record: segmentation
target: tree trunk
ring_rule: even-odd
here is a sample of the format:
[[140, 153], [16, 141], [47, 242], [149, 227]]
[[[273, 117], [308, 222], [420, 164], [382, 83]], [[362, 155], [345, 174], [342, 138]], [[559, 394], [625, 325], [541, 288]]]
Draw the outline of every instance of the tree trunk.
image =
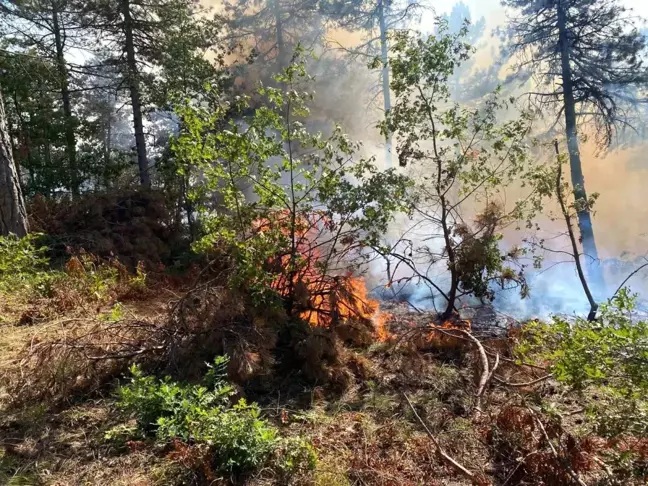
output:
[[5, 236], [12, 233], [20, 237], [25, 236], [28, 232], [28, 226], [26, 210], [19, 179], [11, 150], [11, 144], [7, 128], [6, 119], [2, 98], [0, 93], [0, 235]]
[[111, 144], [112, 134], [112, 112], [109, 112], [107, 116], [106, 124], [107, 122], [106, 130], [104, 136], [104, 176], [103, 185], [107, 190], [111, 184], [110, 177], [111, 153], [112, 148]]
[[[14, 161], [18, 168], [19, 176], [20, 178], [20, 165], [24, 169], [26, 165], [27, 176], [29, 184], [33, 185], [35, 180], [34, 171], [34, 165], [33, 148], [31, 139], [29, 138], [27, 125], [22, 115], [22, 109], [18, 101], [16, 93], [14, 91], [13, 96], [14, 107], [18, 119], [17, 136], [16, 135], [18, 145], [13, 153], [14, 154]], [[25, 159], [28, 163], [24, 163]], [[18, 161], [15, 160], [18, 156]]]
[[61, 33], [57, 0], [52, 1], [52, 28], [54, 32], [56, 55], [56, 60], [61, 93], [65, 123], [66, 151], [68, 157], [70, 182], [69, 188], [73, 197], [77, 197], [79, 193], [79, 177], [77, 163], [76, 138], [75, 133], [75, 125], [71, 107], [69, 84], [69, 76], [65, 59], [64, 44]]
[[282, 13], [281, 11], [280, 0], [274, 0], [273, 5], [275, 16], [276, 39], [277, 45], [277, 72], [281, 74], [287, 66], [283, 28]]
[[[384, 111], [386, 117], [391, 109], [390, 84], [389, 77], [388, 54], [387, 31], [385, 16], [384, 0], [380, 0], [378, 7], [378, 12], [380, 33], [381, 55], [381, 60], [383, 65], [382, 78], [383, 85]], [[388, 132], [385, 136], [385, 168], [391, 168], [392, 162], [392, 135]]]
[[572, 80], [572, 72], [570, 62], [570, 50], [566, 17], [567, 13], [563, 4], [563, 0], [557, 0], [557, 16], [561, 54], [561, 72], [564, 101], [564, 111], [567, 143], [569, 155], [571, 178], [575, 199], [580, 209], [578, 213], [578, 223], [581, 235], [581, 242], [585, 256], [590, 259], [587, 263], [588, 273], [592, 281], [593, 289], [598, 290], [595, 294], [601, 292], [604, 284], [593, 229], [591, 214], [586, 204], [587, 199], [579, 149], [579, 144], [577, 136], [577, 127], [576, 110]]
[[151, 183], [147, 157], [146, 142], [144, 133], [139, 81], [138, 71], [135, 51], [132, 20], [131, 13], [130, 0], [122, 0], [122, 7], [124, 19], [125, 46], [127, 57], [127, 80], [130, 92], [132, 108], [136, 147], [140, 179], [141, 184], [146, 187], [150, 187]]
[[588, 315], [588, 321], [595, 321], [598, 306], [591, 292], [580, 261], [577, 241], [572, 227], [571, 216], [568, 209], [563, 192], [562, 167], [562, 163], [559, 150], [558, 140], [554, 140], [554, 146], [558, 164], [557, 168], [556, 193], [565, 222], [572, 249], [572, 253], [577, 270], [577, 274], [590, 305], [590, 311]]
[[452, 316], [457, 298], [457, 293], [459, 284], [456, 266], [456, 257], [454, 249], [454, 244], [452, 240], [452, 230], [448, 224], [448, 219], [450, 216], [447, 209], [447, 201], [444, 195], [440, 192], [441, 196], [440, 198], [441, 214], [441, 223], [448, 259], [448, 266], [451, 278], [450, 288], [447, 297], [447, 303], [445, 311], [442, 315], [443, 319], [448, 319]]

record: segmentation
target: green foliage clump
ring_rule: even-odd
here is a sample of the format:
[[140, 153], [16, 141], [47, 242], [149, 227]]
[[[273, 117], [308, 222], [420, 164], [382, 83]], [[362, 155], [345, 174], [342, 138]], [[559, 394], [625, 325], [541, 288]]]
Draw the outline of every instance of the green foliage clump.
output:
[[261, 412], [257, 404], [249, 404], [242, 398], [231, 407], [230, 400], [235, 393], [233, 388], [225, 381], [224, 374], [227, 358], [219, 357], [200, 385], [174, 382], [169, 376], [162, 379], [144, 375], [136, 365], [131, 368], [132, 381], [119, 389], [119, 403], [122, 408], [134, 414], [141, 432], [165, 443], [179, 440], [186, 444], [207, 445], [211, 459], [210, 467], [222, 472], [237, 473], [254, 471], [276, 459], [275, 465], [280, 471], [291, 474], [303, 469], [314, 468], [315, 454], [309, 442], [304, 439], [280, 439], [277, 429], [261, 417]]
[[597, 435], [610, 438], [613, 447], [609, 452], [611, 462], [628, 474], [645, 475], [648, 469], [645, 445], [648, 439], [648, 322], [633, 320], [632, 315], [637, 295], [632, 295], [624, 288], [606, 304], [600, 306], [600, 318], [592, 323], [580, 317], [573, 322], [557, 315], [550, 323], [532, 322], [525, 327], [523, 338], [517, 348], [520, 358], [536, 357], [549, 362], [551, 371], [557, 380], [584, 395], [587, 401], [586, 413], [590, 424]]
[[260, 87], [256, 94], [266, 102], [249, 116], [251, 100], [242, 96], [231, 105], [214, 92], [209, 105], [187, 102], [176, 110], [182, 122], [182, 131], [170, 144], [184, 175], [200, 173], [200, 178], [192, 185], [190, 197], [201, 215], [205, 234], [196, 246], [203, 251], [218, 251], [231, 260], [230, 287], [245, 288], [258, 304], [277, 301], [277, 280], [285, 280], [287, 291], [280, 296], [287, 300], [297, 300], [293, 284], [316, 272], [325, 279], [344, 263], [345, 268], [355, 268], [368, 257], [365, 249], [377, 246], [396, 212], [408, 210], [405, 200], [409, 180], [392, 169], [380, 172], [372, 159], [358, 157], [359, 144], [350, 141], [338, 126], [332, 126], [328, 135], [309, 132], [306, 123], [313, 95], [308, 90], [312, 82], [305, 69], [305, 64], [298, 51], [293, 61], [276, 80], [280, 88]]
[[[550, 194], [546, 189], [546, 171], [531, 160], [527, 135], [532, 131], [533, 114], [526, 109], [513, 119], [503, 115], [514, 107], [515, 99], [504, 99], [499, 88], [475, 106], [461, 106], [451, 100], [450, 81], [457, 68], [468, 59], [473, 49], [464, 40], [468, 28], [451, 33], [444, 22], [440, 22], [436, 33], [427, 37], [412, 36], [407, 30], [393, 34], [391, 63], [392, 75], [391, 87], [395, 103], [379, 127], [385, 136], [394, 136], [399, 165], [407, 167], [415, 184], [411, 191], [414, 209], [410, 231], [425, 231], [427, 237], [418, 240], [405, 237], [386, 253], [395, 266], [404, 264], [413, 271], [413, 280], [422, 280], [447, 300], [445, 316], [450, 316], [459, 297], [467, 295], [493, 299], [492, 283], [504, 288], [518, 288], [523, 298], [529, 292], [521, 270], [525, 267], [519, 261], [520, 251], [508, 252], [500, 248], [501, 235], [507, 226], [530, 225], [533, 217], [541, 210], [543, 198]], [[521, 185], [527, 193], [511, 207], [506, 207], [505, 189], [512, 185]], [[448, 283], [429, 279], [430, 265], [448, 268]], [[476, 209], [480, 212], [472, 218], [465, 216]]]
[[49, 293], [52, 285], [56, 279], [61, 277], [61, 273], [48, 270], [49, 260], [46, 255], [47, 247], [38, 245], [39, 234], [30, 234], [20, 239], [14, 235], [0, 236], [0, 292], [8, 292], [31, 291], [44, 295]]
[[638, 398], [644, 396], [648, 390], [648, 322], [644, 321], [634, 322], [631, 313], [635, 305], [636, 298], [623, 289], [605, 305], [601, 305], [600, 319], [591, 323], [579, 317], [573, 322], [559, 316], [554, 317], [550, 325], [537, 322], [528, 325], [525, 331], [525, 339], [517, 350], [523, 354], [538, 353], [551, 362], [552, 371], [557, 379], [582, 392], [591, 387], [603, 387], [617, 395], [628, 398]]

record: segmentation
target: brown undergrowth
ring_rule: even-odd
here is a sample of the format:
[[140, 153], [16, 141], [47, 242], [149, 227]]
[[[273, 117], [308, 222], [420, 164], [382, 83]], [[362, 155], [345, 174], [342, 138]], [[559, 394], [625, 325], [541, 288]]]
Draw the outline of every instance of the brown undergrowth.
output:
[[64, 258], [66, 249], [72, 247], [75, 251], [83, 248], [88, 252], [105, 259], [118, 254], [120, 259], [130, 269], [134, 269], [140, 261], [152, 268], [160, 262], [167, 263], [177, 249], [186, 246], [177, 222], [168, 209], [164, 194], [156, 191], [123, 190], [106, 193], [88, 193], [73, 201], [66, 198], [56, 200], [37, 197], [31, 201], [28, 210], [32, 232], [46, 233], [51, 256]]
[[[484, 373], [480, 350], [465, 334], [466, 326], [435, 325], [431, 314], [426, 325], [404, 326], [393, 318], [387, 342], [367, 339], [372, 329], [355, 324], [337, 333], [287, 320], [283, 312], [251, 306], [243, 295], [206, 282], [219, 278], [216, 273], [185, 281], [183, 286], [163, 278], [147, 279], [147, 290], [123, 301], [58, 309], [55, 316], [36, 319], [28, 325], [4, 324], [0, 347], [8, 351], [0, 363], [4, 392], [0, 400], [3, 410], [0, 422], [0, 483], [64, 485], [89, 484], [159, 485], [202, 484], [191, 471], [195, 450], [180, 443], [163, 446], [145, 439], [114, 440], [113, 430], [130, 430], [133, 422], [115, 407], [113, 380], [121, 380], [127, 366], [137, 361], [150, 371], [164, 371], [191, 381], [204, 375], [205, 365], [216, 354], [229, 354], [229, 377], [238, 384], [237, 393], [259, 403], [264, 416], [274, 423], [283, 436], [309, 436], [319, 457], [315, 471], [294, 476], [289, 484], [320, 485], [524, 485], [613, 484], [614, 471], [604, 462], [605, 452], [621, 445], [597, 437], [588, 426], [579, 399], [548, 378], [543, 363], [523, 365], [514, 361], [515, 330], [507, 336], [479, 338], [492, 373], [481, 398], [479, 413], [475, 413], [476, 396]], [[263, 469], [245, 477], [216, 477], [211, 484], [288, 485], [272, 471]], [[641, 449], [641, 443], [624, 441], [633, 452]], [[451, 465], [446, 456], [462, 466], [470, 477]]]

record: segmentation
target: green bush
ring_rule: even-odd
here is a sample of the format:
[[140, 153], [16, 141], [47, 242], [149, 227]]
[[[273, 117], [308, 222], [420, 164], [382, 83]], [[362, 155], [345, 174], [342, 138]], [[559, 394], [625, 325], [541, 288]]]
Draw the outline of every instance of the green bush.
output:
[[155, 436], [160, 443], [180, 440], [187, 444], [202, 444], [209, 447], [212, 460], [211, 467], [222, 472], [237, 473], [257, 470], [275, 458], [275, 467], [290, 475], [301, 469], [312, 469], [315, 460], [314, 452], [309, 442], [302, 439], [283, 439], [279, 437], [277, 429], [260, 416], [260, 410], [256, 404], [247, 404], [243, 398], [231, 407], [230, 400], [234, 393], [233, 388], [225, 381], [224, 369], [227, 362], [225, 358], [218, 358], [201, 385], [176, 383], [167, 377], [160, 380], [152, 376], [145, 376], [138, 367], [132, 366], [132, 381], [119, 389], [119, 402], [122, 408], [133, 413], [140, 429], [149, 436]]
[[0, 292], [34, 291], [45, 296], [51, 291], [51, 287], [54, 281], [61, 276], [61, 272], [53, 272], [48, 270], [49, 259], [45, 256], [48, 247], [38, 245], [39, 234], [30, 234], [20, 239], [14, 235], [0, 236]]
[[279, 451], [279, 456], [278, 464], [279, 468], [285, 475], [290, 476], [295, 474], [303, 470], [315, 470], [317, 463], [317, 455], [311, 441], [303, 437], [289, 437], [282, 440]]
[[[214, 409], [219, 410], [226, 408], [233, 393], [233, 389], [221, 378], [208, 373], [211, 382], [209, 387], [201, 385], [181, 384], [173, 381], [167, 376], [160, 380], [153, 376], [147, 376], [134, 364], [130, 370], [132, 375], [131, 382], [119, 389], [119, 402], [121, 407], [133, 413], [141, 429], [147, 433], [156, 433], [161, 440], [175, 437], [186, 441], [192, 437], [193, 425], [190, 420], [200, 415], [201, 411]], [[220, 368], [224, 363], [224, 358], [218, 358], [214, 368]]]
[[623, 398], [644, 398], [648, 390], [648, 322], [642, 321], [637, 322], [632, 319], [632, 312], [635, 306], [636, 298], [623, 289], [614, 298], [600, 308], [600, 319], [594, 323], [578, 317], [573, 323], [561, 317], [554, 317], [551, 324], [531, 323], [526, 326], [523, 340], [517, 351], [523, 355], [535, 354], [551, 362], [551, 370], [558, 380], [567, 384], [576, 390], [583, 391], [592, 387], [603, 388], [613, 394]]
[[608, 438], [612, 447], [605, 452], [607, 461], [621, 478], [638, 477], [645, 478], [648, 473], [648, 388], [648, 322], [632, 319], [636, 297], [623, 288], [613, 299], [600, 307], [601, 313], [598, 321], [592, 323], [578, 317], [573, 323], [561, 317], [554, 317], [550, 324], [534, 322], [525, 327], [522, 339], [517, 351], [523, 360], [535, 357], [549, 362], [551, 371], [557, 380], [567, 385], [573, 390], [584, 395], [589, 426], [596, 435]]

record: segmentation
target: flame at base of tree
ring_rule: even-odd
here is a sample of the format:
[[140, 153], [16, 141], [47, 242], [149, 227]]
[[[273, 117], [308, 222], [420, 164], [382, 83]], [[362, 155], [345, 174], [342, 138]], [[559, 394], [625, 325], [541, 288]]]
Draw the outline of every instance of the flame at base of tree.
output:
[[[391, 336], [385, 327], [390, 315], [381, 311], [379, 302], [369, 297], [365, 281], [363, 277], [349, 276], [335, 278], [333, 286], [323, 292], [317, 292], [317, 284], [310, 287], [315, 290], [310, 299], [308, 310], [302, 310], [299, 316], [313, 326], [331, 327], [341, 322], [352, 320], [370, 322], [374, 325], [374, 331], [378, 340], [383, 341], [389, 340]], [[308, 281], [305, 286], [309, 288]]]
[[[291, 244], [289, 252], [269, 262], [269, 267], [274, 268], [277, 275], [272, 284], [273, 288], [283, 297], [290, 300], [292, 311], [311, 326], [333, 328], [341, 324], [353, 321], [371, 326], [376, 339], [383, 341], [390, 339], [390, 334], [385, 327], [390, 315], [380, 311], [380, 306], [378, 300], [370, 298], [364, 278], [353, 275], [353, 271], [347, 268], [341, 271], [340, 267], [345, 261], [345, 257], [359, 248], [353, 248], [354, 238], [348, 235], [341, 238], [330, 238], [336, 229], [336, 224], [323, 212], [315, 212], [293, 218], [289, 212], [284, 211], [255, 222], [254, 228], [258, 233], [278, 229]], [[292, 243], [294, 237], [294, 252]]]

